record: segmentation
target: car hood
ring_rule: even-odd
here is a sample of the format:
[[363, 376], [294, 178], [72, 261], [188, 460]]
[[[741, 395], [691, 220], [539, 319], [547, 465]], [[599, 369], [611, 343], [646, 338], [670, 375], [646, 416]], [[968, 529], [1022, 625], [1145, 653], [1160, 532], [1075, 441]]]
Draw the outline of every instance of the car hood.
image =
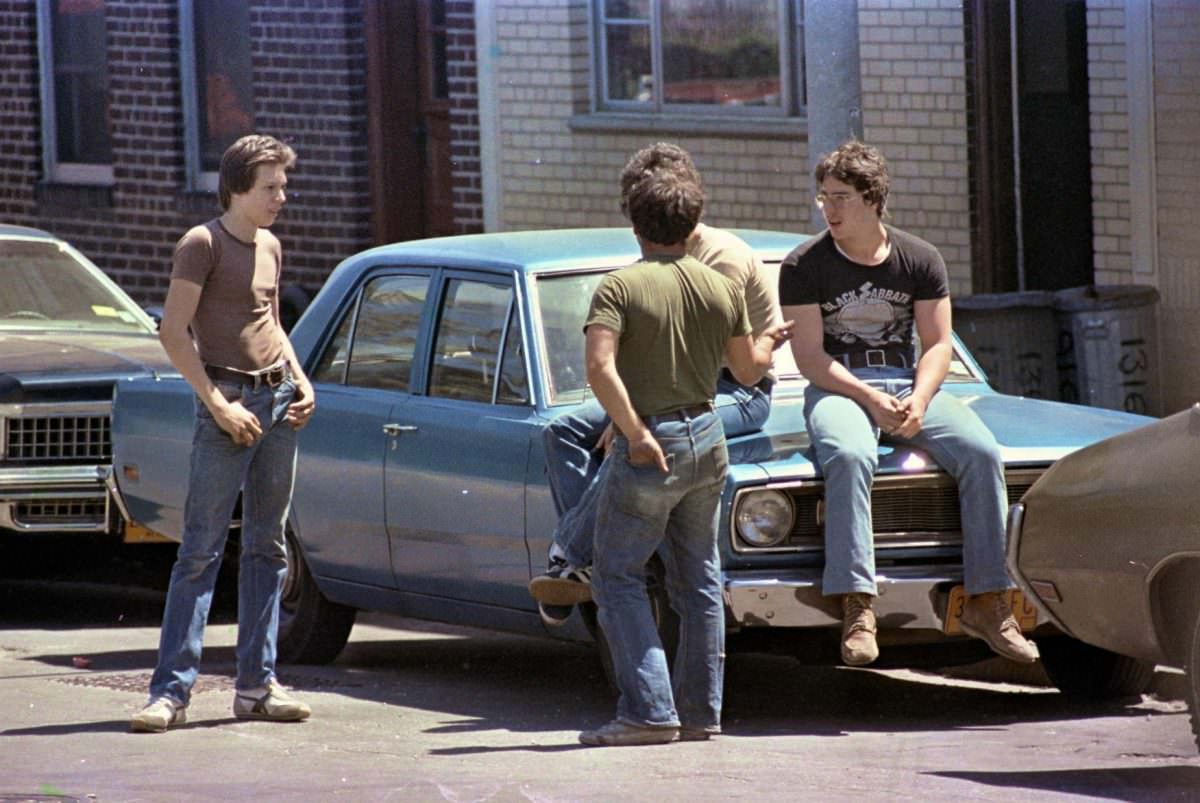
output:
[[20, 401], [27, 395], [52, 388], [110, 384], [119, 378], [173, 370], [157, 338], [152, 334], [121, 334], [86, 332], [55, 332], [38, 334], [16, 333], [0, 333], [0, 401]]
[[[956, 395], [975, 411], [997, 438], [1006, 465], [1046, 465], [1078, 449], [1104, 439], [1145, 425], [1156, 419], [1112, 410], [1000, 394], [979, 385], [966, 384], [960, 386], [946, 385], [945, 390]], [[784, 392], [774, 398], [770, 418], [763, 432], [729, 440], [731, 471], [738, 482], [796, 480], [819, 476], [804, 420], [802, 393]], [[913, 473], [936, 468], [934, 460], [921, 450], [889, 443], [885, 440], [880, 446], [879, 474]]]

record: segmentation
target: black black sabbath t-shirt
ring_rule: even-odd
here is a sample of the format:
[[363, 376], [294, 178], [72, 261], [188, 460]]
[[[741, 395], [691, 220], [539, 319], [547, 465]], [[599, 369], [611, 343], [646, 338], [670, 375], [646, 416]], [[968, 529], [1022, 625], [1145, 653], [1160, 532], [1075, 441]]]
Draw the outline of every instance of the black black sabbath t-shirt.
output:
[[828, 230], [798, 246], [782, 262], [779, 280], [779, 299], [782, 306], [819, 304], [822, 315], [825, 351], [836, 358], [841, 355], [875, 349], [886, 350], [889, 364], [914, 365], [913, 332], [913, 305], [915, 301], [939, 299], [949, 296], [947, 273], [943, 259], [935, 247], [920, 238], [885, 225], [891, 246], [889, 256], [879, 265], [868, 266], [852, 261], [839, 250]]

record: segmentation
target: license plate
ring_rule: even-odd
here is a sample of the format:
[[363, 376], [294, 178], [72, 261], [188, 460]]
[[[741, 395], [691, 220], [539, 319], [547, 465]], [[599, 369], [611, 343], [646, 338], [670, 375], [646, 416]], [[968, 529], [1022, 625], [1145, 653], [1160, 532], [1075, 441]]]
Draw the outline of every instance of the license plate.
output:
[[124, 524], [123, 543], [156, 543], [171, 542], [171, 539], [139, 524], [128, 522]]
[[[1037, 608], [1027, 600], [1019, 589], [1009, 589], [1005, 593], [1008, 604], [1022, 631], [1032, 631], [1037, 625]], [[959, 635], [963, 633], [960, 622], [967, 597], [964, 586], [956, 585], [951, 589], [948, 599], [943, 630], [946, 635]]]

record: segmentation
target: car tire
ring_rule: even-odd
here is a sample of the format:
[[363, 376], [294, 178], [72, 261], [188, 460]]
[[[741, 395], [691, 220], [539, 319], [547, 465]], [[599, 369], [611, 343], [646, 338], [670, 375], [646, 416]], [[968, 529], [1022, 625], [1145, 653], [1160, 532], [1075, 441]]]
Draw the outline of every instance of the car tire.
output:
[[1187, 699], [1190, 715], [1192, 732], [1198, 749], [1200, 749], [1200, 613], [1198, 613], [1193, 631], [1189, 653], [1189, 659], [1186, 667], [1187, 679]]
[[1147, 691], [1153, 679], [1154, 663], [1117, 654], [1066, 636], [1056, 636], [1037, 640], [1043, 666], [1048, 677], [1063, 694], [1073, 697], [1092, 700], [1112, 699], [1139, 695]]
[[277, 653], [280, 663], [299, 664], [327, 664], [334, 660], [347, 643], [357, 613], [356, 609], [330, 601], [321, 593], [293, 536], [289, 532], [287, 539], [288, 572], [285, 579], [281, 598]]
[[[679, 617], [671, 606], [665, 585], [665, 571], [659, 558], [655, 556], [647, 566], [647, 594], [657, 631], [664, 648], [668, 668], [673, 668], [679, 634]], [[598, 619], [598, 613], [595, 603], [588, 603], [580, 607], [583, 618], [597, 645], [597, 649], [605, 679], [612, 690], [618, 690], [615, 671], [610, 646]]]

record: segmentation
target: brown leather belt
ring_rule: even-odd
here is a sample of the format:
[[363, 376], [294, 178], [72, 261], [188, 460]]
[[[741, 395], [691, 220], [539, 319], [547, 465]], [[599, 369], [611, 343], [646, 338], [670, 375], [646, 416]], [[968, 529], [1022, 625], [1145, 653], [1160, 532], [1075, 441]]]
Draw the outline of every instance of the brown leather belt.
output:
[[713, 412], [713, 408], [710, 402], [703, 403], [680, 409], [658, 414], [643, 417], [644, 422], [650, 426], [666, 421], [683, 421]]
[[210, 365], [205, 365], [205, 372], [214, 382], [231, 382], [251, 386], [255, 391], [264, 385], [272, 389], [279, 387], [288, 377], [289, 373], [287, 363], [282, 363], [260, 372], [244, 372], [240, 370]]

